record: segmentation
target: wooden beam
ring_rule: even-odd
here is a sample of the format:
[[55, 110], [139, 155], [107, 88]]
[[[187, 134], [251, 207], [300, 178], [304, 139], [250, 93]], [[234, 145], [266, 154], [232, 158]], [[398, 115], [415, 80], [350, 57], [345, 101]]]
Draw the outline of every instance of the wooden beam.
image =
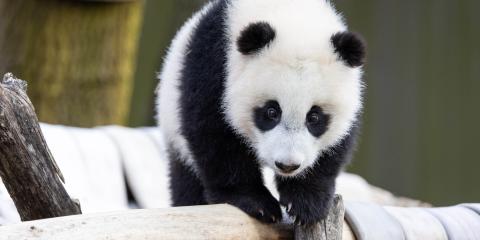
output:
[[6, 74], [0, 82], [0, 176], [5, 186], [15, 203], [17, 209], [23, 221], [57, 217], [81, 213], [79, 204], [70, 199], [61, 181], [63, 177], [52, 156], [45, 141], [32, 105], [26, 94], [26, 82], [15, 78], [12, 74]]
[[[261, 223], [250, 217], [240, 210], [230, 205], [207, 205], [203, 206], [142, 210], [133, 210], [115, 213], [103, 213], [88, 215], [81, 215], [27, 222], [16, 225], [0, 227], [0, 240], [4, 236], [8, 236], [7, 239], [19, 239], [34, 240], [45, 239], [54, 240], [58, 239], [81, 240], [86, 239], [97, 240], [104, 239], [127, 240], [162, 239], [283, 239], [294, 239], [294, 234], [290, 224], [278, 225], [269, 225]], [[343, 235], [343, 240], [355, 240], [348, 225], [344, 224]]]

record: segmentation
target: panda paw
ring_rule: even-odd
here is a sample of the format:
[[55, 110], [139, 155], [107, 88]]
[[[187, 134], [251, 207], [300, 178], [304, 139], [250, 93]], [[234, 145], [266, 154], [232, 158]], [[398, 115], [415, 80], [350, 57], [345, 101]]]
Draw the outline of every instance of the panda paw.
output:
[[253, 190], [245, 192], [237, 193], [232, 193], [224, 194], [220, 193], [210, 194], [210, 203], [227, 203], [237, 207], [249, 215], [263, 222], [268, 223], [276, 223], [282, 220], [282, 216], [281, 209], [279, 203], [271, 194], [266, 188], [262, 188], [259, 190]]
[[326, 218], [334, 196], [327, 196], [323, 195], [324, 193], [312, 193], [299, 193], [281, 194], [280, 199], [280, 204], [285, 207], [288, 215], [292, 217], [296, 225], [307, 225], [316, 223]]

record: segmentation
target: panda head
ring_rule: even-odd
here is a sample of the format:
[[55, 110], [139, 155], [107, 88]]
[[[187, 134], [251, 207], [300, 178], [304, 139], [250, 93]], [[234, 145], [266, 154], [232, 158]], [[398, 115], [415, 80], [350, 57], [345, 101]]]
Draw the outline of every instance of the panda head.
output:
[[226, 120], [237, 133], [244, 138], [261, 162], [275, 170], [277, 174], [288, 177], [301, 176], [324, 154], [343, 139], [349, 132], [356, 120], [358, 113], [361, 109], [362, 71], [365, 55], [365, 47], [361, 37], [346, 30], [340, 16], [332, 10], [329, 17], [323, 16], [328, 22], [312, 24], [307, 12], [305, 15], [276, 17], [274, 13], [269, 19], [250, 21], [234, 12], [230, 18], [232, 25], [230, 32], [231, 40], [227, 66], [227, 74], [226, 91], [224, 95], [224, 108]]

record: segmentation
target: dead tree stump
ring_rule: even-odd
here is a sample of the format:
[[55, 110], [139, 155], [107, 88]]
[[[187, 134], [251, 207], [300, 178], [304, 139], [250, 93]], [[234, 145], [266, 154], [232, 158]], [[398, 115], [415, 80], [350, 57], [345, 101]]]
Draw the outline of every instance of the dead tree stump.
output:
[[0, 176], [15, 204], [20, 216], [23, 221], [42, 219], [77, 214], [81, 214], [80, 205], [70, 198], [62, 183], [63, 177], [50, 152], [42, 133], [33, 107], [26, 93], [26, 82], [15, 78], [12, 74], [7, 73], [0, 82]]

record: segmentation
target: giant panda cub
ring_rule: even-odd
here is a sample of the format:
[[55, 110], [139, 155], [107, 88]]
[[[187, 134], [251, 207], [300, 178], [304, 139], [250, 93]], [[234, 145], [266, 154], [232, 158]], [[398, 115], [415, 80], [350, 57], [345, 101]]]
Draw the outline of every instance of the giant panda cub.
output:
[[[158, 114], [159, 124], [167, 144], [170, 161], [170, 183], [173, 205], [178, 206], [225, 203], [234, 205], [253, 217], [265, 222], [276, 222], [282, 219], [281, 205], [286, 208], [286, 212], [300, 224], [308, 224], [324, 219], [331, 204], [335, 188], [335, 179], [348, 159], [354, 143], [354, 138], [362, 103], [362, 68], [365, 53], [364, 44], [359, 36], [348, 31], [341, 15], [326, 0], [216, 0], [208, 3], [184, 25], [173, 40], [160, 75], [160, 84], [158, 94]], [[275, 181], [279, 196], [278, 201], [265, 186], [262, 170], [265, 166], [275, 171]]]

